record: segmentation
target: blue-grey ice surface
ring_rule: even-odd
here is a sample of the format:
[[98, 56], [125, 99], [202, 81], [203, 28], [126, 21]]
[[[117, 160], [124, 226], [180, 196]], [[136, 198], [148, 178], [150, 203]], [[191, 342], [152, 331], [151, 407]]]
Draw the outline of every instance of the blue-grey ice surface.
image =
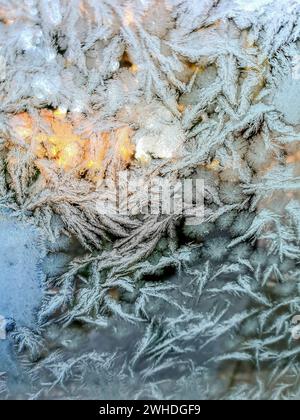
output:
[[[0, 216], [0, 315], [5, 317], [14, 319], [17, 327], [35, 328], [37, 310], [41, 303], [42, 295], [42, 288], [43, 276], [41, 268], [41, 264], [44, 256], [44, 252], [39, 233], [37, 229], [32, 226], [9, 218], [10, 217]], [[5, 340], [0, 340], [0, 372], [6, 372], [15, 373], [16, 366], [13, 354], [10, 347], [9, 337]]]

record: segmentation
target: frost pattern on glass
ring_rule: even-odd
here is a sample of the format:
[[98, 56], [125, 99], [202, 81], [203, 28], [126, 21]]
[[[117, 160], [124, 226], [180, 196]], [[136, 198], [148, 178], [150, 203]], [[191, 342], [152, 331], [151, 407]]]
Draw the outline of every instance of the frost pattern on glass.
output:
[[[127, 0], [0, 0], [0, 87], [1, 91], [0, 136], [0, 211], [15, 219], [0, 230], [1, 292], [0, 315], [16, 318], [17, 328], [7, 336], [27, 362], [24, 368], [24, 396], [32, 398], [150, 398], [299, 399], [299, 341], [295, 340], [293, 319], [300, 314], [299, 279], [300, 235], [300, 171], [299, 136], [300, 132], [298, 59], [300, 52], [300, 5], [298, 0]], [[123, 169], [140, 182], [159, 176], [172, 180], [199, 179], [205, 182], [205, 209], [203, 223], [193, 227], [181, 215], [121, 214], [98, 214], [99, 202], [112, 202], [112, 192], [103, 188], [104, 179], [115, 181]], [[13, 369], [0, 367], [0, 394], [6, 397], [14, 393], [13, 383], [8, 380]], [[49, 256], [38, 269], [39, 250], [33, 229], [40, 229]], [[128, 196], [146, 206], [150, 205], [141, 188]], [[41, 269], [46, 277], [41, 305], [39, 284]], [[24, 293], [15, 300], [15, 289], [22, 286]], [[15, 314], [6, 314], [12, 308], [11, 301], [16, 301]], [[9, 277], [8, 297], [2, 298]], [[18, 230], [17, 222], [30, 227]], [[31, 318], [37, 305], [38, 319]], [[14, 254], [5, 247], [17, 247]]]

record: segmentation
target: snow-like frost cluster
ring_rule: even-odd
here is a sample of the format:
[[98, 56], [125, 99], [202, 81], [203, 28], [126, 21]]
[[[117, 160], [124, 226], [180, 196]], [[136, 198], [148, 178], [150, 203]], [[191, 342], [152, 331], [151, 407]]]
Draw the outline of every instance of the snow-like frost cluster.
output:
[[[42, 266], [47, 276], [35, 326], [21, 325], [11, 336], [22, 356], [31, 359], [24, 372], [26, 395], [32, 398], [63, 398], [67, 389], [67, 398], [154, 398], [299, 399], [299, 344], [291, 337], [291, 321], [300, 311], [299, 283], [300, 227], [299, 81], [294, 65], [300, 53], [300, 4], [298, 0], [231, 1], [223, 0], [0, 0], [1, 93], [0, 114], [0, 208], [18, 223], [34, 224], [43, 236], [48, 255]], [[157, 176], [178, 180], [188, 178], [205, 179], [205, 211], [203, 224], [191, 227], [181, 215], [99, 214], [98, 201], [111, 200], [110, 192], [103, 189], [103, 180], [117, 180], [119, 171], [126, 169], [134, 179], [147, 181]], [[0, 394], [9, 395], [5, 375], [0, 374]], [[143, 190], [130, 193], [131, 200], [138, 198], [146, 204]], [[3, 229], [0, 243], [5, 244], [8, 233]], [[36, 282], [32, 272], [27, 283]]]

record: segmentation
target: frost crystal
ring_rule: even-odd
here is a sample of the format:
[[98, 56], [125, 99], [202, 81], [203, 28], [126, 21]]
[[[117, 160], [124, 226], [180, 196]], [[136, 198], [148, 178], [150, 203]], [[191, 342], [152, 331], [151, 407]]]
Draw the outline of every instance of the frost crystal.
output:
[[[100, 0], [0, 0], [0, 207], [1, 313], [0, 338], [5, 336], [7, 318], [13, 318], [17, 327], [1, 341], [0, 372], [0, 395], [6, 397], [22, 394], [29, 398], [160, 399], [208, 398], [239, 399], [299, 399], [299, 347], [291, 334], [292, 322], [299, 313], [300, 203], [299, 105], [300, 5], [299, 0]], [[204, 179], [204, 222], [192, 227], [183, 214], [152, 214], [146, 209], [161, 207], [159, 190], [150, 198], [143, 188], [131, 189], [120, 181], [118, 191], [132, 211], [111, 212], [117, 202], [112, 188], [120, 179], [121, 170], [142, 186], [158, 177], [173, 181]], [[19, 365], [8, 345], [12, 342], [27, 363]], [[18, 377], [22, 368], [22, 392], [8, 377]], [[107, 211], [98, 211], [105, 202]]]

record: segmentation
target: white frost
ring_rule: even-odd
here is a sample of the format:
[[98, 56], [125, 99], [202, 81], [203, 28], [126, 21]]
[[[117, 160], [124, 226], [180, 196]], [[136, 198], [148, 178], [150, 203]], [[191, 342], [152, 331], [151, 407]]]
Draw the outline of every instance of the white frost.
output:
[[[136, 148], [136, 158], [139, 160], [148, 160], [152, 157], [162, 159], [171, 159], [180, 156], [182, 153], [184, 141], [184, 133], [180, 123], [165, 107], [155, 104], [155, 106], [146, 110], [141, 123], [141, 128], [135, 136]], [[160, 107], [159, 112], [158, 113], [156, 107]]]
[[252, 1], [246, 0], [236, 0], [237, 6], [241, 9], [248, 12], [256, 11], [256, 10], [273, 2], [273, 0], [250, 0]]

